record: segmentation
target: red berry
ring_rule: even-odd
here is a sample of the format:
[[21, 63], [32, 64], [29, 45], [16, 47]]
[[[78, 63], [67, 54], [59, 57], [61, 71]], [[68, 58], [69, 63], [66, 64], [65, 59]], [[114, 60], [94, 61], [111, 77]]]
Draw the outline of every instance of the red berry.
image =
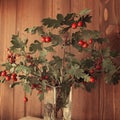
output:
[[93, 74], [95, 72], [94, 69], [91, 69], [90, 72], [90, 74]]
[[49, 77], [47, 75], [43, 78], [48, 79]]
[[72, 23], [72, 26], [70, 26], [74, 29], [77, 28], [77, 23]]
[[11, 57], [10, 60], [11, 65], [13, 63], [15, 63], [15, 59]]
[[7, 59], [11, 58], [12, 56], [8, 54]]
[[11, 78], [13, 79], [17, 77], [17, 74], [16, 73], [12, 73]]
[[94, 77], [90, 77], [90, 82], [92, 83], [96, 82], [95, 81]]
[[8, 48], [5, 50], [10, 51], [10, 49]]
[[84, 44], [82, 46], [83, 48], [87, 48], [88, 46], [88, 45], [85, 41]]
[[13, 81], [17, 81], [17, 80], [16, 76], [14, 79], [13, 77]]
[[24, 100], [25, 104], [28, 100], [28, 99], [25, 95]]
[[77, 25], [80, 27], [82, 27], [83, 23], [82, 21], [79, 21]]
[[41, 40], [42, 42], [46, 42], [46, 38], [44, 37], [42, 37]]
[[96, 65], [95, 69], [96, 67], [96, 70], [101, 70], [102, 66], [101, 68], [101, 65]]
[[50, 37], [46, 37], [45, 40], [45, 42], [51, 42], [51, 38]]
[[50, 91], [51, 89], [48, 85], [46, 88], [47, 91]]
[[83, 46], [84, 42], [83, 40], [79, 40], [78, 44], [81, 46]]
[[38, 90], [38, 94], [41, 94], [42, 92], [42, 90]]
[[30, 55], [26, 55], [26, 58], [30, 59], [32, 57]]
[[93, 43], [93, 40], [91, 39], [89, 39], [88, 43], [91, 44]]
[[7, 74], [7, 72], [6, 71], [2, 71], [1, 74], [1, 76], [6, 76]]
[[6, 76], [6, 81], [8, 81], [12, 78], [10, 76]]
[[31, 90], [32, 89], [36, 88], [36, 84], [32, 84], [31, 86]]

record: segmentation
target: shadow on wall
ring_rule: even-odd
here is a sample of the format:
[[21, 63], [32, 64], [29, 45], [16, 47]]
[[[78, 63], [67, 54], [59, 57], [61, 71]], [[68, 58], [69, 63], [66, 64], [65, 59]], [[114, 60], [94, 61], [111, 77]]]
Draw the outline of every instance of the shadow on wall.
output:
[[[111, 49], [116, 50], [120, 53], [120, 25], [109, 25], [106, 30], [106, 34], [110, 41], [110, 43]], [[120, 62], [120, 56], [117, 60], [118, 62], [118, 64], [120, 64], [119, 60]]]

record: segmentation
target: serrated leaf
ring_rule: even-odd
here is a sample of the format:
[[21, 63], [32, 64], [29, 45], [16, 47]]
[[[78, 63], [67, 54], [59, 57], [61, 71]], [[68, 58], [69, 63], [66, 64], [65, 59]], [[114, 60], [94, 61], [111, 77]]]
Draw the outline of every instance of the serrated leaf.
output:
[[110, 48], [108, 47], [109, 48], [102, 49], [102, 53], [104, 57], [106, 57], [110, 56]]
[[68, 31], [71, 27], [72, 26], [69, 26], [64, 28], [59, 32], [62, 34], [63, 34]]
[[13, 66], [10, 70], [10, 73], [13, 73], [15, 69]]
[[44, 47], [44, 49], [45, 49], [49, 52], [55, 52], [55, 51], [52, 46], [47, 46], [49, 47]]
[[60, 25], [61, 24], [58, 20], [49, 18], [44, 18], [42, 21], [43, 25], [47, 26], [49, 29], [49, 27], [58, 28]]
[[20, 84], [20, 82], [15, 82], [9, 85], [10, 88], [16, 87], [15, 86]]
[[77, 70], [78, 70], [80, 66], [76, 64], [72, 66], [71, 67], [68, 71], [69, 74], [74, 75], [75, 75]]
[[0, 81], [2, 83], [4, 83], [6, 79], [4, 78], [3, 77]]
[[80, 69], [76, 70], [76, 72], [74, 74], [77, 79], [80, 79], [78, 78], [83, 77], [84, 74], [82, 69]]
[[46, 49], [42, 49], [44, 50], [40, 51], [40, 57], [46, 57], [46, 56], [48, 53]]
[[79, 14], [82, 16], [90, 13], [91, 11], [91, 10], [87, 8], [82, 10], [81, 10]]
[[57, 20], [60, 22], [62, 22], [64, 18], [62, 14], [57, 14]]
[[27, 28], [24, 30], [28, 33], [35, 34], [38, 32], [39, 35], [44, 35], [45, 34], [43, 30], [43, 27], [41, 26], [35, 26], [31, 28]]
[[111, 75], [115, 73], [116, 71], [116, 69], [112, 62], [110, 58], [105, 58], [107, 59], [103, 59], [103, 65], [102, 63], [103, 69], [106, 71], [104, 72], [109, 72]]
[[24, 83], [23, 86], [24, 91], [28, 93], [31, 93], [32, 91], [31, 87], [30, 87], [29, 83]]
[[119, 56], [119, 52], [114, 50], [113, 50], [111, 51], [110, 52], [110, 56], [115, 57]]
[[24, 74], [28, 74], [31, 73], [31, 69], [29, 67], [22, 65], [18, 65], [20, 66], [17, 66], [15, 70], [17, 72], [15, 73], [24, 72]]
[[99, 38], [99, 37], [96, 39], [94, 39], [94, 42], [97, 42], [101, 44], [104, 42], [108, 41], [107, 40], [106, 38]]
[[93, 66], [94, 65], [94, 61], [91, 59], [85, 59], [81, 60], [81, 63], [80, 63], [83, 68], [89, 68]]
[[12, 64], [10, 64], [9, 62], [7, 63], [2, 64], [2, 66], [5, 66], [6, 70], [10, 70], [12, 68]]
[[42, 94], [39, 94], [39, 99], [41, 102], [44, 98], [44, 93], [40, 93]]
[[69, 13], [64, 17], [65, 21], [71, 20], [69, 19], [73, 18], [74, 13]]
[[34, 43], [30, 44], [29, 50], [30, 52], [35, 53], [37, 50], [40, 51], [42, 50], [42, 45], [41, 47], [42, 44], [37, 40], [35, 40]]
[[54, 34], [50, 32], [49, 33], [50, 37], [51, 36], [52, 41], [51, 42], [53, 47], [54, 47], [61, 44], [62, 43], [62, 39], [60, 35]]

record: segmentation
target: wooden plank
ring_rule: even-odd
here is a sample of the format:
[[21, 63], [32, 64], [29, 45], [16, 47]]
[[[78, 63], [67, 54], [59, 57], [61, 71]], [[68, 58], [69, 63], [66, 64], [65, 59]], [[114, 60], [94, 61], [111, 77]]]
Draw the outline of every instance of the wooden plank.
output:
[[[0, 34], [1, 37], [2, 32], [2, 1], [0, 1], [0, 27], [1, 25], [0, 30]], [[3, 46], [1, 46], [0, 50], [0, 63], [2, 63], [3, 59], [2, 52], [3, 54]], [[0, 107], [2, 106], [1, 101], [2, 97], [1, 96], [1, 92], [2, 91], [1, 87], [2, 88], [0, 83]], [[0, 40], [1, 45], [3, 44], [2, 40], [2, 36], [1, 38], [0, 36]], [[1, 107], [0, 109], [0, 120], [1, 118], [1, 110], [2, 112]], [[1, 66], [0, 68], [1, 70]]]
[[[35, 25], [36, 24], [41, 25], [41, 22], [40, 22], [43, 18], [48, 17], [50, 17], [52, 13], [52, 6], [51, 8], [52, 4], [52, 0], [45, 0], [47, 1], [41, 0], [42, 1], [38, 0], [34, 1], [35, 0], [31, 0], [29, 3], [29, 9], [26, 9], [32, 14], [29, 14], [33, 16], [34, 14], [34, 17], [29, 18], [30, 23], [31, 25]], [[42, 105], [41, 105], [39, 100], [37, 96], [37, 92], [39, 91], [33, 91], [33, 93], [31, 97], [30, 96], [30, 101], [32, 101], [28, 104], [30, 105], [27, 105], [27, 115], [36, 116], [41, 117], [43, 113]], [[37, 102], [36, 103], [36, 104], [33, 103]], [[33, 6], [30, 5], [35, 5]], [[40, 39], [39, 37], [38, 40]], [[27, 4], [26, 2], [25, 4]], [[31, 10], [32, 8], [32, 12]]]
[[[120, 9], [119, 4], [120, 6], [120, 0], [114, 0], [114, 12], [116, 20], [116, 25], [114, 26], [116, 26], [114, 30], [116, 34], [115, 33], [116, 37], [115, 36], [112, 43], [114, 43], [114, 47], [115, 49], [116, 47], [120, 54]], [[113, 99], [114, 103], [113, 105], [114, 109], [114, 114], [115, 112], [114, 117], [115, 120], [119, 120], [120, 118], [120, 99], [119, 95], [120, 91], [120, 83], [116, 86], [115, 86], [113, 90], [114, 94], [113, 93], [114, 97]], [[120, 57], [118, 60], [118, 64], [120, 64]], [[114, 41], [115, 39], [115, 43]]]
[[[17, 4], [17, 31], [19, 31], [21, 36], [24, 37], [28, 37], [31, 39], [28, 41], [31, 41], [36, 38], [37, 40], [38, 38], [38, 37], [26, 35], [24, 31], [26, 27], [32, 27], [40, 24], [41, 16], [42, 16], [39, 11], [42, 7], [42, 5], [40, 1], [39, 0], [33, 1], [35, 0], [28, 1], [30, 0], [19, 0]], [[15, 116], [14, 114], [14, 119], [17, 119], [23, 116], [29, 115], [36, 116], [40, 116], [41, 112], [41, 103], [38, 99], [37, 95], [36, 94], [38, 93], [34, 92], [31, 96], [29, 95], [27, 95], [28, 99], [28, 102], [25, 104], [24, 105], [23, 99], [25, 95], [23, 90], [22, 87], [18, 86], [20, 87], [17, 86], [15, 89], [15, 97], [14, 110]], [[19, 95], [20, 93], [20, 97]]]
[[[73, 98], [72, 115], [74, 120], [99, 120], [99, 83], [97, 80], [96, 86], [97, 87], [90, 92], [92, 93], [89, 93], [81, 89], [74, 89], [73, 92]], [[99, 0], [95, 0], [93, 3], [93, 1], [83, 0], [83, 1], [81, 0], [77, 0], [77, 3], [76, 0], [71, 0], [71, 12], [75, 12], [79, 13], [82, 10], [86, 8], [87, 8], [91, 9], [91, 13], [93, 17], [92, 20], [92, 24], [91, 22], [89, 26], [88, 24], [88, 28], [91, 29], [95, 29], [99, 30]], [[78, 56], [79, 60], [80, 58], [85, 56], [84, 54], [80, 56]], [[70, 49], [73, 51], [75, 50]]]
[[[11, 0], [11, 2], [8, 1], [10, 0], [2, 0], [1, 3], [1, 17], [0, 36], [1, 42], [0, 40], [1, 45], [1, 49], [3, 50], [0, 51], [2, 55], [2, 59], [4, 63], [6, 61], [6, 57], [7, 53], [6, 52], [6, 48], [9, 47], [10, 43], [11, 35], [13, 33], [15, 33], [16, 17], [16, 8], [14, 6], [16, 2], [15, 0]], [[0, 105], [1, 113], [0, 118], [1, 116], [1, 120], [5, 120], [10, 119], [8, 120], [13, 120], [13, 96], [14, 92], [13, 94], [13, 89], [9, 88], [9, 83], [5, 83], [7, 84], [4, 84], [0, 86], [1, 92], [1, 102], [0, 100], [1, 104]], [[15, 23], [13, 24], [10, 23]]]
[[[64, 15], [65, 15], [70, 12], [71, 5], [70, 0], [60, 1], [62, 0], [53, 0], [53, 17], [56, 18], [56, 15], [59, 13], [63, 14]], [[63, 57], [63, 50], [61, 50], [61, 47], [56, 47], [55, 51], [56, 49], [56, 51], [55, 55], [60, 55], [58, 56]], [[58, 54], [58, 53], [59, 53], [60, 54]]]
[[[119, 0], [108, 0], [106, 3], [104, 0], [100, 0], [100, 13], [101, 20], [100, 29], [106, 37], [107, 36], [110, 40], [112, 49], [116, 49], [120, 51], [119, 44], [118, 40], [120, 40], [119, 34], [119, 30], [120, 31], [118, 26], [119, 20], [118, 22], [120, 13], [117, 11], [120, 11], [119, 7]], [[120, 100], [118, 96], [120, 90], [118, 86], [117, 87], [113, 86], [106, 85], [103, 83], [101, 83], [101, 93], [100, 97], [104, 99], [102, 99], [101, 98], [100, 103], [103, 107], [100, 111], [101, 115], [101, 119], [106, 120], [106, 119], [113, 120], [118, 120], [120, 119], [119, 115], [120, 111], [119, 106], [120, 108]]]

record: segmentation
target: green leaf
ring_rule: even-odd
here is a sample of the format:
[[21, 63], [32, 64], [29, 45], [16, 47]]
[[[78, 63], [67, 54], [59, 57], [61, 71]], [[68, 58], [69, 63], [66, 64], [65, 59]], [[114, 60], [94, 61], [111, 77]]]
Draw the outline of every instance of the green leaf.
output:
[[44, 98], [44, 93], [40, 93], [42, 94], [39, 94], [39, 99], [41, 102]]
[[17, 66], [15, 70], [17, 72], [15, 73], [24, 72], [24, 74], [30, 74], [31, 73], [31, 69], [29, 67], [22, 65], [18, 65], [20, 66]]
[[4, 83], [6, 79], [4, 78], [3, 77], [0, 81], [2, 83]]
[[111, 51], [110, 52], [110, 56], [115, 57], [119, 56], [119, 52], [114, 50], [113, 50]]
[[40, 51], [40, 57], [45, 58], [48, 53], [46, 49], [42, 49], [44, 50]]
[[102, 65], [105, 72], [107, 72], [112, 75], [116, 72], [116, 69], [113, 63], [110, 58], [105, 58], [107, 59], [103, 59], [103, 64]]
[[64, 18], [62, 14], [57, 14], [57, 20], [60, 22], [62, 22]]
[[15, 82], [9, 85], [11, 86], [8, 87], [12, 88], [15, 87], [15, 86], [20, 84], [20, 82]]
[[82, 63], [80, 63], [83, 68], [89, 68], [93, 66], [94, 65], [94, 61], [91, 59], [84, 59], [80, 61]]
[[42, 50], [42, 43], [41, 43], [37, 40], [35, 40], [34, 43], [30, 44], [29, 51], [33, 53], [35, 53], [37, 50], [40, 51]]
[[49, 47], [44, 47], [44, 49], [45, 49], [49, 52], [55, 52], [55, 51], [52, 46], [47, 46]]
[[68, 71], [69, 74], [74, 75], [75, 75], [77, 70], [78, 70], [80, 66], [76, 64], [72, 66], [71, 67]]
[[8, 61], [7, 63], [2, 64], [2, 66], [5, 66], [6, 70], [9, 70], [13, 67], [12, 64], [11, 65]]
[[74, 74], [77, 79], [80, 79], [78, 78], [83, 77], [84, 73], [85, 72], [81, 69], [80, 69], [76, 70], [76, 72]]
[[71, 27], [72, 26], [69, 26], [64, 28], [59, 32], [62, 34], [63, 34], [68, 31]]
[[20, 40], [19, 35], [12, 35], [12, 40], [11, 41], [12, 45], [16, 48], [23, 48], [25, 46], [26, 40], [23, 42], [24, 41]]
[[84, 10], [80, 11], [79, 15], [80, 14], [81, 16], [89, 14], [91, 11], [90, 9], [86, 8], [87, 9], [82, 9]]
[[38, 32], [39, 35], [44, 35], [45, 34], [43, 30], [43, 27], [41, 26], [35, 26], [31, 28], [27, 28], [24, 30], [28, 33], [35, 34]]
[[110, 56], [110, 48], [108, 47], [109, 48], [102, 49], [102, 53], [104, 57], [106, 57]]
[[58, 28], [60, 25], [61, 24], [58, 20], [49, 18], [44, 18], [42, 21], [43, 25], [47, 26], [49, 29], [49, 27]]
[[52, 41], [51, 42], [53, 47], [58, 45], [62, 44], [62, 39], [60, 35], [54, 34], [50, 32], [49, 31], [49, 35], [51, 36]]
[[29, 83], [24, 83], [23, 86], [24, 91], [28, 93], [31, 93], [32, 91], [31, 87], [30, 87]]
[[74, 13], [69, 13], [64, 17], [65, 21], [67, 21], [73, 18]]

